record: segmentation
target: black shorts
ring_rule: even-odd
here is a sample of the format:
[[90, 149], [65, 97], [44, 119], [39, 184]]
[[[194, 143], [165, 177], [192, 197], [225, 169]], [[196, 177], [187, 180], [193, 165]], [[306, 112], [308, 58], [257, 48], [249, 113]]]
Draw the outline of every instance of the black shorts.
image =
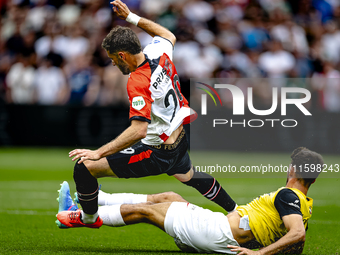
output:
[[113, 172], [120, 178], [136, 178], [154, 175], [157, 175], [165, 173], [171, 176], [175, 174], [186, 174], [191, 168], [191, 161], [187, 151], [188, 145], [184, 129], [183, 130], [178, 137], [175, 143], [171, 144], [162, 144], [157, 146], [147, 145], [140, 142], [131, 147], [112, 155], [107, 156], [106, 158]]

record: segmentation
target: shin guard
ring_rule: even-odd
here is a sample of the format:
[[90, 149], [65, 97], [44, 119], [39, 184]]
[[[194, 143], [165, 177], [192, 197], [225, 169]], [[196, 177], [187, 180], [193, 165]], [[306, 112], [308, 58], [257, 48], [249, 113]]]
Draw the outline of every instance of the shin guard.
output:
[[194, 168], [194, 174], [192, 178], [192, 179], [187, 182], [183, 182], [183, 183], [196, 189], [205, 197], [210, 200], [216, 203], [226, 210], [226, 211], [230, 212], [234, 210], [236, 205], [235, 201], [232, 199], [222, 187], [216, 179], [210, 175], [202, 172], [197, 172]]
[[76, 186], [79, 202], [82, 207], [83, 211], [87, 214], [91, 214], [92, 215], [96, 213], [98, 209], [98, 197], [99, 189], [97, 179], [94, 177], [92, 175], [83, 163], [81, 164], [76, 163], [74, 168], [74, 172], [73, 176]]

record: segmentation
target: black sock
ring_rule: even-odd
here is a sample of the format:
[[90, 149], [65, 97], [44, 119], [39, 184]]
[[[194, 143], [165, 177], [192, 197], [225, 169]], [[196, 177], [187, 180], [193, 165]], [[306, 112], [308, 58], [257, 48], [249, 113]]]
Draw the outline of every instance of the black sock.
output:
[[196, 172], [195, 168], [194, 170], [194, 174], [192, 178], [192, 179], [187, 182], [183, 182], [183, 183], [196, 189], [205, 197], [210, 200], [216, 203], [226, 210], [228, 212], [234, 210], [236, 205], [235, 201], [231, 198], [218, 182], [215, 178], [208, 174], [200, 172]]
[[81, 164], [76, 163], [74, 168], [74, 172], [73, 176], [76, 186], [79, 201], [82, 208], [85, 213], [93, 215], [98, 211], [98, 199], [99, 189], [97, 179], [91, 174], [83, 163]]

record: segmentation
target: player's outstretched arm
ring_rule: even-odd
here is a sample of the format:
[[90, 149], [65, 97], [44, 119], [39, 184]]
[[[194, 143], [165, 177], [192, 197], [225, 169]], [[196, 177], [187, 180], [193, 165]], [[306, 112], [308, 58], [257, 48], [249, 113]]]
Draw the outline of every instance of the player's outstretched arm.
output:
[[116, 0], [111, 2], [113, 6], [113, 10], [117, 15], [120, 19], [126, 20], [136, 25], [153, 37], [156, 36], [160, 36], [167, 39], [168, 39], [174, 46], [176, 42], [176, 38], [174, 34], [167, 29], [160, 25], [156, 23], [145, 18], [139, 17], [136, 15], [130, 12], [129, 8], [120, 0]]
[[291, 214], [282, 217], [283, 222], [285, 226], [288, 231], [286, 235], [285, 235], [276, 242], [258, 251], [253, 251], [245, 248], [234, 246], [228, 246], [232, 251], [241, 252], [237, 255], [250, 254], [256, 254], [267, 255], [293, 252], [295, 254], [301, 254], [303, 250], [305, 239], [305, 231], [303, 223], [302, 216], [298, 214]]
[[121, 134], [115, 139], [96, 150], [80, 149], [75, 149], [69, 153], [69, 157], [73, 157], [73, 161], [80, 159], [78, 162], [80, 164], [86, 160], [99, 160], [99, 159], [118, 152], [125, 149], [130, 147], [142, 139], [146, 137], [147, 131], [148, 122], [140, 121], [136, 120], [132, 120], [130, 126]]

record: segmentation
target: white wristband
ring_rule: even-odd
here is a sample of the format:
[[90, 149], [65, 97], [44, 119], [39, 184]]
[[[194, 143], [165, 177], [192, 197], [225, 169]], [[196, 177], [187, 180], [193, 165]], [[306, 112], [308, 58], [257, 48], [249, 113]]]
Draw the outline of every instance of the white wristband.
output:
[[126, 20], [128, 22], [137, 26], [138, 23], [141, 17], [131, 12], [130, 12], [127, 17]]

